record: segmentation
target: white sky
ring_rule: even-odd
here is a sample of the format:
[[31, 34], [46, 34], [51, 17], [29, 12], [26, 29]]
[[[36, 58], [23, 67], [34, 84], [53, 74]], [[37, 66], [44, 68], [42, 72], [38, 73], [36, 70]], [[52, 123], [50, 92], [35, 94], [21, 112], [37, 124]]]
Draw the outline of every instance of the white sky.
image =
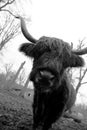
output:
[[39, 37], [43, 35], [53, 36], [56, 37], [61, 38], [65, 40], [70, 42], [77, 41], [81, 38], [87, 37], [87, 6], [87, 1], [85, 0], [36, 0], [38, 1], [33, 0], [33, 4], [32, 19], [32, 34], [33, 32], [34, 36]]
[[[21, 8], [20, 5], [20, 4], [16, 2], [17, 4], [18, 10], [24, 10], [24, 14], [26, 15], [26, 19], [27, 18], [31, 17], [32, 22], [31, 23], [28, 27], [29, 32], [37, 39], [44, 35], [46, 36], [50, 36], [59, 38], [64, 40], [70, 43], [73, 42], [75, 46], [76, 45], [77, 45], [79, 39], [81, 40], [85, 37], [87, 37], [87, 0], [31, 0], [32, 4], [27, 0], [19, 0], [21, 4]], [[13, 62], [18, 65], [27, 58], [21, 54], [20, 55], [17, 51], [20, 43], [21, 44], [24, 40], [24, 42], [28, 41], [22, 36], [21, 36], [17, 38], [16, 39], [13, 43], [15, 42], [15, 44], [10, 44], [12, 45], [8, 48], [9, 52], [5, 54], [5, 58], [9, 60], [6, 61], [10, 62], [9, 61]], [[84, 87], [86, 90], [83, 91], [87, 92], [87, 89]], [[87, 47], [87, 42], [86, 44]], [[21, 39], [23, 38], [23, 40]], [[85, 40], [87, 41], [87, 39]], [[28, 64], [29, 66], [29, 63]], [[31, 66], [30, 67], [31, 69]]]

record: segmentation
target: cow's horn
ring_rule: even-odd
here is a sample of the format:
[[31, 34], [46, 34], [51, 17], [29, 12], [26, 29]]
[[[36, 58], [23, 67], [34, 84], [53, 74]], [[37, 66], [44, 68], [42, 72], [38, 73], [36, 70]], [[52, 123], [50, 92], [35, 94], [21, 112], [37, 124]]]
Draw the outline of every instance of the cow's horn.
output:
[[87, 46], [86, 48], [79, 50], [74, 50], [73, 52], [78, 55], [82, 55], [87, 54]]
[[21, 29], [23, 34], [26, 38], [28, 40], [33, 43], [36, 43], [38, 41], [36, 39], [32, 37], [30, 33], [28, 31], [25, 23], [24, 18], [20, 17], [21, 23]]

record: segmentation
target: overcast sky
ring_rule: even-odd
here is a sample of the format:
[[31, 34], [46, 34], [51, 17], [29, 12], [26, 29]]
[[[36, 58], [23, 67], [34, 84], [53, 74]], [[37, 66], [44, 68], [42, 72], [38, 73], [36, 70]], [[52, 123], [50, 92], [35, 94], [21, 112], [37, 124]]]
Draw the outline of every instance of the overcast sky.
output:
[[[20, 4], [16, 0], [16, 4], [17, 4], [18, 10], [24, 10], [24, 13], [22, 14], [26, 15], [26, 18], [29, 18], [31, 15], [31, 24], [28, 25], [28, 29], [31, 34], [37, 39], [44, 35], [46, 36], [50, 36], [59, 38], [64, 40], [70, 43], [73, 42], [75, 46], [78, 44], [78, 40], [81, 40], [86, 37], [85, 42], [87, 46], [86, 40], [87, 42], [87, 0], [30, 0], [32, 1], [26, 0], [19, 0]], [[7, 60], [12, 62], [17, 63], [24, 61], [25, 57], [17, 52], [19, 45], [22, 41], [22, 37], [24, 42], [28, 40], [24, 39], [22, 35], [21, 37], [15, 39], [17, 40], [13, 41], [16, 43], [14, 44], [10, 44], [10, 45], [9, 49], [8, 47], [9, 53], [6, 53], [5, 58], [9, 59]], [[83, 91], [87, 91], [87, 88], [86, 90]], [[21, 3], [21, 7], [20, 6], [20, 5]]]
[[87, 1], [85, 0], [37, 0], [33, 0], [32, 7], [32, 21], [31, 32], [35, 35], [33, 36], [39, 37], [43, 35], [45, 35], [57, 37], [65, 40], [71, 42], [77, 41], [82, 38], [87, 37], [87, 6]]

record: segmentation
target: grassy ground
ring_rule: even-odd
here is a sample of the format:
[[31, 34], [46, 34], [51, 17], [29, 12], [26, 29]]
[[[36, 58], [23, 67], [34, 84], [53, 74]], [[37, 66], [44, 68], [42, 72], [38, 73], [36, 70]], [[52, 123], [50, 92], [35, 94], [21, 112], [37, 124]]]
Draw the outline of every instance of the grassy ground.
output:
[[[6, 92], [2, 92], [1, 90], [0, 95], [0, 130], [32, 130], [32, 110], [31, 103], [25, 99], [20, 98], [14, 95], [10, 94]], [[59, 122], [57, 122], [54, 124], [52, 129], [50, 130], [87, 130], [87, 125], [85, 121], [83, 121], [80, 123], [74, 122], [73, 120], [61, 118]]]

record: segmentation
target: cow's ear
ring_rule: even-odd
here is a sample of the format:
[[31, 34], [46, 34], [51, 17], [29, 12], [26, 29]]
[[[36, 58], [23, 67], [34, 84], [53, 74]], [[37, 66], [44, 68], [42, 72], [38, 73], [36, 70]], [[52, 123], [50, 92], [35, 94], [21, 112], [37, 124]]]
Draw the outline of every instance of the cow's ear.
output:
[[70, 58], [70, 67], [80, 67], [84, 66], [84, 62], [83, 58], [78, 55], [74, 54], [72, 54]]
[[19, 51], [24, 53], [26, 56], [33, 57], [34, 59], [38, 59], [40, 56], [46, 52], [50, 51], [48, 46], [47, 46], [42, 42], [43, 43], [39, 42], [38, 43], [38, 44], [29, 43], [25, 43], [20, 46]]
[[30, 43], [25, 43], [21, 45], [19, 49], [19, 51], [24, 53], [25, 55], [30, 57], [34, 57], [35, 54], [34, 49], [35, 45]]
[[84, 62], [83, 58], [78, 55], [74, 54], [71, 54], [70, 58], [69, 56], [67, 61], [65, 60], [67, 62], [64, 63], [64, 67], [67, 67], [65, 68], [70, 67], [80, 67], [84, 66]]

